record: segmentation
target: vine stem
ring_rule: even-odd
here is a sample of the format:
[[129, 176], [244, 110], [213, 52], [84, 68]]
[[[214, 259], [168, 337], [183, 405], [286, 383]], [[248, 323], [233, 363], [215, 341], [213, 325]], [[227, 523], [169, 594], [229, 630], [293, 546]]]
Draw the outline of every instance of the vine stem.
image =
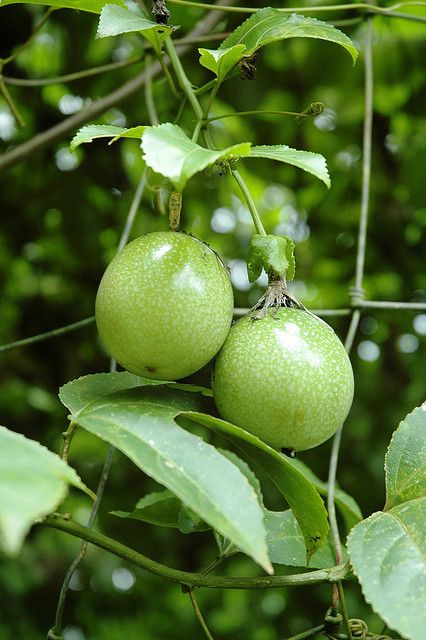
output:
[[203, 617], [197, 601], [195, 597], [194, 591], [191, 587], [188, 592], [192, 604], [197, 618], [208, 640], [214, 640], [214, 639], [208, 628], [206, 623]]
[[[372, 17], [367, 18], [364, 65], [365, 72], [364, 89], [364, 119], [363, 142], [363, 164], [361, 202], [355, 280], [355, 293], [364, 294], [362, 289], [364, 272], [369, 202], [370, 196], [371, 160], [372, 138], [374, 80], [373, 75], [373, 49], [372, 45], [373, 35]], [[342, 426], [334, 436], [329, 467], [327, 503], [330, 525], [334, 542], [336, 562], [340, 562], [342, 558], [342, 546], [337, 521], [334, 501], [335, 487], [338, 459], [342, 433]], [[348, 354], [352, 347], [362, 312], [358, 309], [354, 309], [345, 343], [345, 348]], [[332, 605], [334, 610], [338, 610], [339, 598], [343, 609], [347, 606], [342, 598], [343, 588], [338, 584], [333, 586]], [[347, 620], [347, 612], [343, 611], [348, 632], [348, 638], [351, 640], [351, 633], [350, 626]]]
[[[197, 120], [192, 139], [196, 140], [205, 122], [205, 114], [189, 80], [183, 68], [173, 43], [170, 38], [165, 41], [165, 46], [180, 86], [192, 107]], [[246, 201], [248, 207], [252, 216], [256, 230], [259, 235], [266, 235], [253, 199], [247, 186], [239, 172], [232, 168], [231, 173], [238, 184]], [[212, 94], [214, 98], [220, 83], [214, 83], [208, 105], [208, 109], [212, 101]], [[210, 147], [212, 146], [208, 132], [206, 132], [206, 141]]]
[[[63, 615], [68, 591], [71, 580], [76, 570], [86, 555], [87, 551], [88, 541], [83, 539], [78, 554], [70, 566], [63, 581], [59, 596], [57, 605], [54, 625], [49, 634], [60, 635], [62, 627]], [[146, 176], [147, 170], [145, 169], [135, 191], [117, 249], [118, 254], [128, 241], [129, 236], [136, 214], [141, 202], [146, 183]], [[92, 506], [87, 524], [87, 529], [91, 530], [96, 519], [112, 463], [115, 449], [111, 444], [108, 449], [107, 456], [103, 466], [96, 493], [96, 497]], [[61, 457], [67, 457], [72, 437], [76, 427], [75, 423], [71, 423], [64, 438], [61, 453]], [[110, 365], [111, 372], [116, 370], [116, 361], [111, 358]]]
[[351, 626], [348, 614], [345, 595], [341, 581], [337, 581], [337, 586], [340, 599], [343, 618], [347, 633], [348, 640], [353, 640]]
[[17, 107], [10, 93], [7, 88], [0, 70], [0, 92], [3, 96], [13, 116], [16, 120], [21, 128], [25, 127], [26, 124]]
[[310, 638], [323, 631], [324, 629], [324, 624], [315, 627], [288, 638], [285, 640], [306, 640], [304, 639]]
[[[307, 13], [345, 11], [363, 11], [383, 15], [394, 15], [394, 9], [404, 6], [426, 6], [424, 2], [413, 1], [400, 3], [389, 7], [379, 7], [375, 5], [366, 3], [357, 3], [302, 7], [280, 7], [276, 9], [283, 13]], [[195, 7], [203, 9], [217, 9], [217, 6], [208, 3], [196, 2], [189, 0], [169, 0], [170, 4]], [[252, 7], [246, 7], [228, 6], [222, 10], [229, 12], [238, 13], [253, 14], [260, 10]], [[409, 14], [402, 14], [401, 17], [412, 19], [417, 19], [422, 17]]]
[[137, 566], [169, 581], [190, 587], [202, 587], [220, 589], [270, 589], [294, 586], [303, 586], [343, 580], [349, 575], [350, 571], [349, 563], [325, 569], [310, 571], [299, 574], [273, 576], [241, 577], [212, 576], [183, 571], [166, 566], [155, 561], [111, 538], [94, 530], [56, 514], [46, 517], [42, 524], [69, 534], [105, 550]]
[[251, 111], [243, 111], [232, 113], [224, 114], [208, 117], [205, 120], [206, 124], [217, 120], [242, 116], [263, 115], [285, 115], [298, 117], [303, 118], [309, 118], [316, 114], [305, 114], [301, 112], [281, 111], [264, 111], [255, 110]]

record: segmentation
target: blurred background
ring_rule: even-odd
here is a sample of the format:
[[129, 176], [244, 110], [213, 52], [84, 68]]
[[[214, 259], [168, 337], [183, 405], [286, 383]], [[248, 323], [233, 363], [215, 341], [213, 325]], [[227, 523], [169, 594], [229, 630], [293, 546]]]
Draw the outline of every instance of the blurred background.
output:
[[[317, 40], [288, 40], [261, 50], [254, 81], [236, 77], [223, 85], [212, 110], [215, 114], [254, 109], [300, 111], [316, 100], [324, 103], [324, 113], [299, 125], [289, 116], [267, 116], [218, 120], [211, 131], [219, 148], [246, 140], [258, 144], [282, 144], [323, 154], [328, 160], [332, 189], [301, 170], [260, 159], [239, 166], [251, 190], [268, 232], [290, 236], [296, 243], [296, 277], [292, 290], [309, 309], [328, 309], [348, 306], [348, 287], [353, 286], [362, 176], [363, 76], [364, 20], [339, 22], [356, 14], [335, 13], [317, 16], [334, 21], [361, 46], [360, 61], [352, 68], [349, 55], [340, 47]], [[138, 140], [124, 140], [109, 147], [103, 139], [69, 152], [72, 131], [0, 173], [0, 345], [74, 322], [93, 314], [97, 285], [115, 251], [143, 165]], [[368, 299], [426, 302], [426, 277], [424, 269], [426, 122], [425, 70], [426, 44], [424, 25], [411, 21], [374, 17], [374, 120], [371, 201], [364, 286]], [[352, 353], [356, 384], [354, 403], [345, 427], [338, 472], [340, 486], [356, 498], [365, 516], [384, 506], [384, 455], [392, 433], [402, 418], [424, 400], [426, 312], [376, 310], [363, 315]], [[5, 152], [85, 108], [143, 70], [144, 42], [135, 34], [96, 40], [97, 15], [63, 9], [52, 13], [42, 30], [2, 73], [12, 78], [45, 79], [103, 64], [137, 58], [141, 61], [110, 72], [74, 81], [35, 86], [6, 84], [26, 125], [21, 128], [0, 94], [0, 153]], [[136, 569], [101, 550], [92, 548], [72, 581], [64, 617], [66, 640], [178, 640], [203, 637], [188, 597], [178, 587]], [[86, 374], [108, 370], [109, 362], [93, 325], [59, 338], [0, 354], [0, 423], [58, 451], [67, 413], [57, 399], [58, 388], [67, 381]], [[34, 527], [18, 559], [0, 558], [0, 640], [33, 640], [44, 637], [52, 625], [61, 581], [80, 544], [60, 532]], [[329, 586], [277, 591], [198, 591], [197, 598], [215, 638], [238, 640], [279, 640], [321, 623], [330, 600]], [[244, 260], [252, 229], [251, 218], [232, 179], [212, 171], [193, 177], [184, 192], [183, 227], [211, 245], [229, 264], [237, 308], [253, 305], [264, 290], [265, 280], [249, 285]], [[117, 452], [100, 513], [97, 528], [167, 565], [195, 571], [215, 559], [214, 537], [208, 532], [188, 535], [138, 522], [125, 522], [108, 514], [112, 509], [131, 510], [141, 496], [159, 487]], [[41, 6], [21, 5], [0, 8], [0, 57], [5, 58], [26, 40], [45, 12]], [[95, 489], [106, 453], [105, 444], [80, 431], [72, 444], [70, 462], [89, 486]], [[167, 202], [166, 184], [152, 174], [131, 237], [168, 226], [158, 201]], [[96, 118], [97, 123], [131, 126], [149, 123], [142, 89]], [[374, 632], [383, 625], [364, 603], [358, 586], [353, 582], [346, 588], [350, 617], [364, 617]], [[178, 104], [161, 77], [153, 86], [159, 121], [174, 121]], [[204, 14], [201, 10], [171, 5], [171, 23], [181, 25], [176, 37], [184, 37]], [[331, 442], [299, 456], [325, 481]], [[201, 85], [212, 78], [198, 63], [197, 44], [181, 59], [194, 85]], [[258, 568], [244, 555], [230, 559], [223, 569], [227, 575], [258, 575]], [[63, 508], [85, 523], [90, 505], [86, 497], [73, 490]], [[286, 506], [258, 469], [268, 508], [280, 510]], [[244, 18], [230, 13], [215, 26], [215, 32], [229, 31]], [[342, 340], [348, 327], [348, 318], [328, 319]], [[192, 111], [186, 108], [180, 125], [189, 132], [194, 126]], [[207, 368], [190, 379], [208, 385]], [[215, 41], [200, 46], [216, 47]]]

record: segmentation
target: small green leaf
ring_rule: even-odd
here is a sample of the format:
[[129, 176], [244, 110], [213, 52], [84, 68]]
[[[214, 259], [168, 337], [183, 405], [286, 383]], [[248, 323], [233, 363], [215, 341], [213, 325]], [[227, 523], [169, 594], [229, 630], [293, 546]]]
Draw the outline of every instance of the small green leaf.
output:
[[110, 125], [88, 125], [81, 128], [75, 135], [70, 144], [71, 151], [73, 151], [79, 146], [84, 143], [89, 143], [98, 138], [112, 138], [109, 144], [123, 137], [140, 139], [146, 127], [142, 126], [138, 126], [130, 128], [126, 128]]
[[100, 17], [97, 34], [99, 38], [118, 35], [123, 33], [138, 32], [150, 42], [156, 52], [160, 53], [162, 44], [166, 38], [170, 36], [174, 29], [173, 27], [161, 24], [151, 21], [115, 4], [108, 4], [103, 7]]
[[170, 123], [147, 128], [142, 137], [142, 149], [144, 153], [143, 158], [148, 166], [158, 173], [170, 179], [178, 191], [182, 191], [189, 178], [217, 161], [236, 156], [248, 156], [250, 152], [250, 143], [241, 143], [222, 150], [213, 151], [200, 146], [189, 139], [179, 127]]
[[300, 150], [293, 149], [285, 145], [275, 145], [269, 146], [264, 145], [252, 147], [249, 157], [258, 158], [266, 158], [290, 164], [310, 173], [324, 182], [329, 189], [330, 186], [330, 179], [325, 158], [321, 154]]
[[262, 508], [259, 504], [255, 492], [241, 471], [212, 446], [177, 425], [175, 419], [188, 411], [198, 411], [210, 406], [211, 400], [198, 393], [187, 393], [165, 385], [161, 385], [115, 392], [93, 400], [77, 413], [72, 415], [71, 419], [87, 430], [116, 447], [132, 460], [137, 466], [171, 491], [201, 518], [259, 563], [267, 571], [271, 573], [272, 569], [267, 553]]
[[127, 518], [141, 521], [160, 526], [178, 529], [184, 533], [189, 533], [208, 530], [210, 527], [200, 519], [197, 515], [192, 512], [169, 490], [158, 492], [154, 492], [145, 496], [139, 500], [132, 512], [114, 511], [110, 514], [123, 518]]
[[68, 492], [68, 486], [72, 485], [95, 497], [93, 493], [82, 483], [75, 471], [56, 455], [37, 442], [29, 439], [0, 425], [0, 547], [8, 554], [17, 554], [32, 524], [51, 513], [62, 503]]
[[387, 495], [385, 510], [402, 503], [426, 495], [426, 404], [422, 407], [418, 407], [402, 421], [392, 437], [385, 459], [386, 491]]
[[358, 51], [355, 45], [348, 36], [328, 23], [315, 19], [296, 14], [288, 15], [267, 6], [253, 14], [226, 38], [221, 44], [219, 49], [229, 48], [238, 44], [243, 44], [247, 47], [243, 56], [251, 57], [261, 46], [281, 40], [296, 37], [300, 37], [320, 39], [340, 45], [350, 53], [354, 64], [358, 56]]
[[360, 582], [365, 599], [387, 624], [391, 628], [410, 640], [424, 640], [426, 625], [426, 545], [425, 527], [426, 517], [426, 496], [395, 506], [388, 511], [375, 513], [354, 527], [348, 536], [348, 549], [354, 571]]
[[121, 372], [117, 372], [90, 374], [73, 380], [62, 386], [59, 391], [59, 398], [64, 405], [68, 408], [73, 415], [77, 415], [89, 407], [90, 403], [99, 399], [113, 392], [127, 390], [147, 385], [174, 384], [163, 381], [158, 381], [137, 376], [126, 371]]
[[249, 246], [247, 256], [247, 269], [250, 282], [254, 282], [261, 274], [263, 268], [266, 273], [279, 277], [284, 277], [288, 280], [294, 279], [295, 272], [294, 243], [291, 239], [283, 236], [276, 236], [271, 234], [263, 236], [254, 233]]
[[[100, 14], [105, 4], [105, 0], [0, 0], [0, 7], [15, 4], [30, 4], [42, 6], [49, 6], [57, 8], [66, 8]], [[122, 0], [118, 0], [117, 4], [122, 7], [126, 6]]]
[[292, 466], [288, 458], [274, 450], [254, 435], [237, 426], [216, 417], [193, 411], [186, 411], [181, 414], [197, 423], [205, 426], [230, 438], [235, 445], [263, 467], [284, 497], [292, 510], [298, 522], [304, 537], [308, 559], [324, 544], [329, 528], [326, 509], [322, 500], [313, 485], [306, 479], [302, 473]]
[[[359, 506], [356, 502], [354, 498], [338, 487], [336, 486], [334, 491], [335, 499], [335, 503], [339, 509], [344, 519], [347, 531], [349, 531], [352, 527], [363, 519], [362, 513]], [[290, 459], [290, 463], [302, 473], [315, 487], [322, 496], [327, 496], [328, 490], [328, 483], [322, 481], [312, 472], [310, 468], [299, 459], [295, 458], [296, 459]]]
[[210, 70], [217, 76], [219, 81], [222, 81], [233, 67], [240, 61], [246, 48], [244, 44], [239, 44], [226, 49], [221, 49], [213, 50], [202, 48], [197, 49], [201, 55], [199, 61], [201, 65]]
[[301, 531], [293, 512], [290, 510], [279, 512], [265, 510], [265, 525], [267, 533], [267, 541], [270, 559], [274, 563], [290, 566], [306, 567], [313, 568], [325, 568], [335, 566], [336, 562], [334, 552], [331, 536], [328, 536], [326, 543], [317, 551], [313, 554], [308, 564], [306, 561], [306, 551], [304, 539]]

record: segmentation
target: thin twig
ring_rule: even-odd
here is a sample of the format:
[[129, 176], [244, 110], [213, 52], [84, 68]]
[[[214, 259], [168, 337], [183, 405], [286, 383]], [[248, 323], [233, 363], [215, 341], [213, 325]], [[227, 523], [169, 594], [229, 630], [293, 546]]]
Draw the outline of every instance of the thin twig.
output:
[[285, 639], [287, 640], [304, 640], [308, 638], [312, 637], [321, 632], [324, 630], [324, 624], [318, 626], [305, 631], [298, 634], [296, 635]]
[[215, 640], [211, 634], [203, 617], [199, 607], [192, 588], [188, 592], [192, 604], [197, 618], [208, 640]]
[[364, 91], [364, 119], [363, 142], [362, 186], [360, 218], [356, 264], [355, 287], [358, 289], [362, 289], [366, 247], [367, 228], [370, 192], [371, 162], [372, 136], [373, 106], [373, 62], [372, 39], [372, 19], [368, 17], [366, 27], [366, 33], [364, 63], [365, 74]]
[[343, 618], [347, 633], [348, 640], [353, 640], [351, 626], [349, 618], [344, 591], [341, 581], [337, 581], [337, 585], [340, 599]]
[[[147, 78], [145, 93], [145, 100], [150, 122], [151, 125], [159, 125], [159, 120], [156, 108], [153, 93], [153, 88], [152, 77]], [[148, 68], [152, 62], [151, 56], [147, 56], [146, 63]]]
[[93, 324], [95, 320], [94, 315], [74, 323], [40, 334], [20, 340], [6, 344], [0, 346], [0, 353], [20, 347], [26, 346], [63, 335], [67, 333], [75, 331], [88, 325]]
[[0, 71], [0, 92], [3, 96], [13, 116], [18, 123], [21, 128], [25, 127], [26, 124], [21, 114], [5, 84], [4, 79]]

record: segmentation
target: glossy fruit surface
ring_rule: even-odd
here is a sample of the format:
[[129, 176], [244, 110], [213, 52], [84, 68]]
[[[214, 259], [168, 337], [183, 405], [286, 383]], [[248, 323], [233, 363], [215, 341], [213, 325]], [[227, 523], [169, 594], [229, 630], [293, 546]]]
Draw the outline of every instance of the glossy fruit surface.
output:
[[233, 293], [227, 270], [217, 255], [205, 244], [193, 237], [183, 233], [170, 231], [150, 233], [131, 242], [110, 263], [100, 283], [96, 300], [96, 320], [101, 340], [112, 356], [126, 369], [132, 373], [149, 378], [171, 380], [182, 378], [198, 370], [211, 360], [223, 344], [231, 325], [233, 309]]
[[273, 447], [300, 450], [308, 449], [322, 443], [337, 431], [345, 419], [352, 403], [354, 382], [351, 364], [343, 346], [332, 329], [318, 318], [300, 309], [289, 308], [270, 309], [262, 319], [254, 319], [251, 314], [237, 322], [232, 328], [216, 360], [213, 379], [213, 391], [216, 405], [222, 417], [256, 435]]

